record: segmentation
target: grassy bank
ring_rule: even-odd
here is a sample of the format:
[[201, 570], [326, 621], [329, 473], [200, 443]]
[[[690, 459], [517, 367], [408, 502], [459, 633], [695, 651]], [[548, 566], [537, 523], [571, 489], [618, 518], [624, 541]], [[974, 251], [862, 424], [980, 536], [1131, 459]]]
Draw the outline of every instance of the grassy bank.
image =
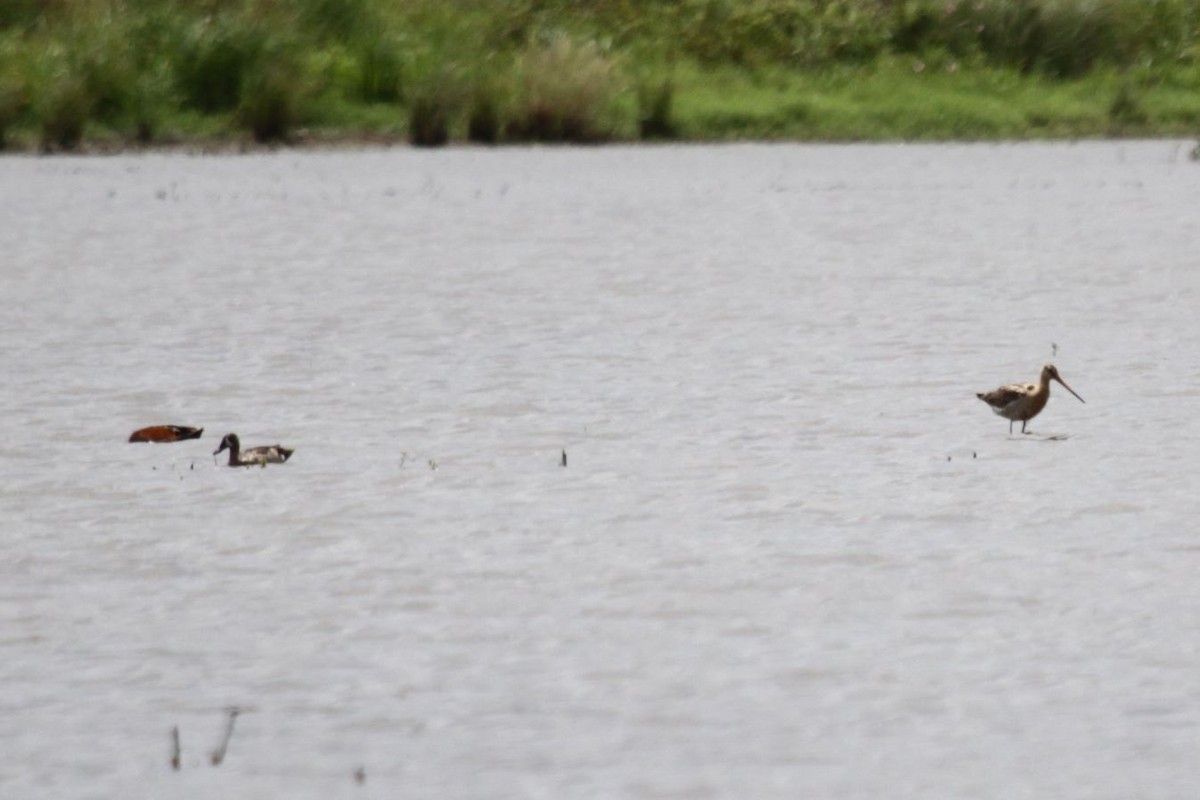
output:
[[185, 144], [228, 146], [246, 142], [409, 141], [429, 146], [452, 142], [781, 139], [966, 139], [1200, 134], [1200, 0], [505, 0], [5, 0], [0, 5], [0, 145], [19, 151]]

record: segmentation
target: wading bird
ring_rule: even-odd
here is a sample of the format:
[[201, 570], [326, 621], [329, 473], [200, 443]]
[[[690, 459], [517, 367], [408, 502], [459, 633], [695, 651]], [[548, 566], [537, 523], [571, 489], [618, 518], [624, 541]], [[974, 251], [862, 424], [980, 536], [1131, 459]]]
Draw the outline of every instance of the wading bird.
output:
[[263, 465], [267, 463], [285, 463], [295, 450], [286, 448], [279, 445], [260, 446], [241, 450], [239, 438], [236, 434], [231, 433], [224, 436], [217, 450], [213, 451], [214, 456], [227, 448], [230, 452], [228, 466], [233, 467]]
[[1010, 420], [1009, 434], [1012, 434], [1012, 422], [1022, 421], [1022, 433], [1026, 433], [1026, 423], [1041, 412], [1049, 399], [1051, 379], [1057, 381], [1082, 402], [1086, 402], [1073, 389], [1062, 380], [1055, 366], [1048, 364], [1042, 368], [1038, 384], [1018, 384], [1006, 385], [988, 393], [977, 393], [977, 397], [989, 405], [996, 414]]

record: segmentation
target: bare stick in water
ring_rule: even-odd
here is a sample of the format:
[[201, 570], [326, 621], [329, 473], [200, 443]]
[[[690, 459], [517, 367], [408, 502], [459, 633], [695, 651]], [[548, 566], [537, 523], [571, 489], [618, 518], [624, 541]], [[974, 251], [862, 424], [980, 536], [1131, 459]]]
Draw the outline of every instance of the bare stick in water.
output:
[[178, 725], [172, 728], [172, 748], [171, 765], [174, 771], [178, 771], [181, 767], [181, 751], [179, 731]]
[[228, 717], [227, 724], [223, 740], [217, 750], [213, 751], [211, 755], [211, 761], [212, 765], [217, 766], [223, 762], [234, 728], [235, 721], [240, 711], [237, 706], [228, 708]]
[[567, 467], [567, 455], [564, 448], [561, 456], [561, 467]]

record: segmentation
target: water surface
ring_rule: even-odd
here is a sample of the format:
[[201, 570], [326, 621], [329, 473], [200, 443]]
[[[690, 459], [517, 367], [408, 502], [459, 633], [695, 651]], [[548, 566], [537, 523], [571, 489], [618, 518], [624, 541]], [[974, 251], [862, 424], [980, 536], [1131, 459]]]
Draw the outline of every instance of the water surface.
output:
[[[6, 797], [801, 798], [1192, 798], [1200, 781], [1200, 562], [1197, 440], [1200, 170], [1181, 141], [1077, 144], [394, 150], [206, 157], [172, 155], [0, 160], [0, 520], [0, 794]], [[1051, 359], [1087, 405], [1058, 390], [1028, 436], [1013, 435], [973, 394], [1035, 375]], [[230, 430], [248, 445], [279, 442], [297, 449], [288, 465], [228, 470], [209, 454]], [[126, 445], [133, 428], [163, 422], [205, 426], [203, 439], [171, 445]], [[231, 705], [243, 710], [221, 767], [209, 766]], [[180, 726], [183, 769], [169, 769], [169, 730]]]

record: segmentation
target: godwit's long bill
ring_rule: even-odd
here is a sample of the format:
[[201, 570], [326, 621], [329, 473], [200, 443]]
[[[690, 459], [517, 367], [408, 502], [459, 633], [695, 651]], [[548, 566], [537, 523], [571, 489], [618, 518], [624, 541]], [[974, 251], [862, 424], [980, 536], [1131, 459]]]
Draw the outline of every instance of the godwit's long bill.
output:
[[1055, 366], [1048, 364], [1042, 368], [1038, 384], [1018, 384], [1006, 385], [988, 393], [977, 393], [977, 397], [989, 405], [996, 414], [1010, 420], [1009, 434], [1012, 434], [1012, 422], [1022, 421], [1022, 433], [1026, 433], [1026, 423], [1041, 412], [1049, 399], [1051, 379], [1057, 381], [1081, 402], [1085, 402], [1060, 376]]

